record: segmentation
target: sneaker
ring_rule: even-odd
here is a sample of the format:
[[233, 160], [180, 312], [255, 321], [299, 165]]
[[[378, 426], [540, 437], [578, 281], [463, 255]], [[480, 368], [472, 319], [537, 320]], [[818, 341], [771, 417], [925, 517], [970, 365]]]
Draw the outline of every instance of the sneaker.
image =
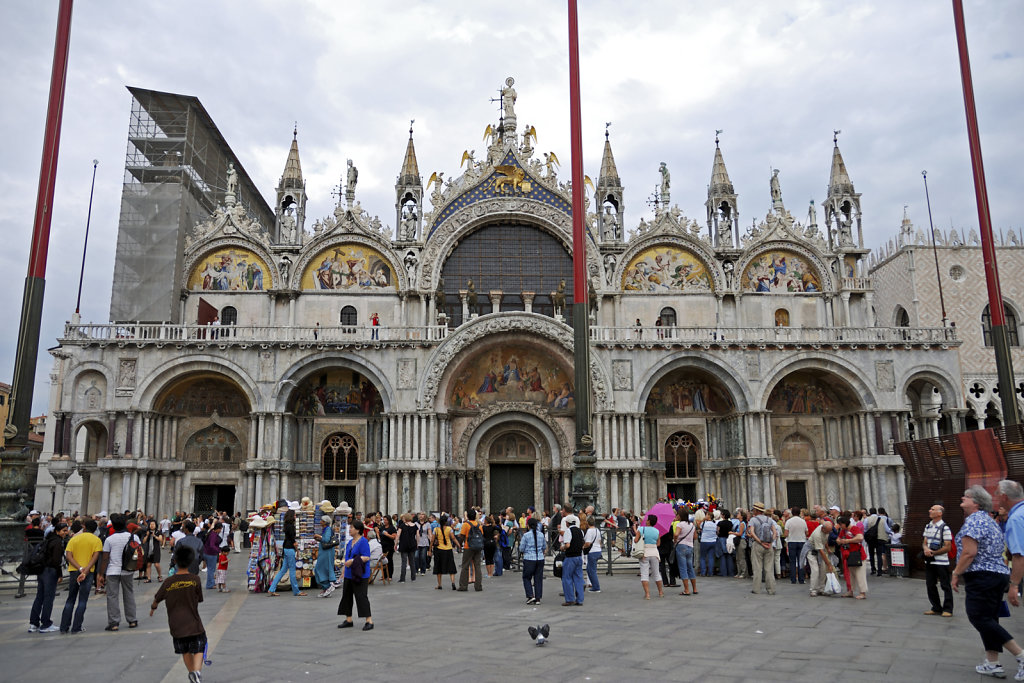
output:
[[1006, 676], [1004, 669], [999, 662], [991, 662], [987, 660], [976, 666], [976, 672], [981, 675], [989, 676], [997, 678], [1005, 678]]
[[526, 600], [526, 604], [528, 605], [532, 605], [536, 604], [536, 599], [534, 598], [530, 598]]
[[1018, 656], [1016, 660], [1018, 665], [1018, 669], [1016, 674], [1014, 678], [1015, 681], [1024, 681], [1024, 656]]
[[943, 611], [945, 612], [942, 612], [941, 616], [945, 618], [950, 618], [954, 615], [952, 613], [948, 611]]
[[39, 628], [39, 633], [52, 633], [60, 631], [59, 626], [55, 624], [51, 624], [51, 626], [44, 628]]
[[602, 590], [598, 588], [598, 589], [591, 588], [590, 587], [589, 592], [596, 593], [600, 593], [601, 591]]
[[199, 683], [198, 673], [193, 671], [188, 672], [188, 676], [190, 683]]
[[35, 633], [39, 631], [39, 627], [35, 625], [31, 624], [28, 628], [28, 633]]

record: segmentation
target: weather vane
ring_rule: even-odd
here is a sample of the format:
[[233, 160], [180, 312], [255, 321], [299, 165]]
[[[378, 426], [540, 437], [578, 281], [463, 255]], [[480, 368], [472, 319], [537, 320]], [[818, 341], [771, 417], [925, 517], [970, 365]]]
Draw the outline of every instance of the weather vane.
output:
[[605, 135], [607, 141], [609, 137], [609, 129], [612, 124], [612, 122], [606, 122], [605, 125]]
[[838, 135], [842, 133], [842, 131], [838, 129], [834, 129], [834, 139], [833, 137], [834, 144], [837, 144], [837, 141]]
[[653, 207], [656, 212], [661, 203], [660, 200], [660, 192], [661, 190], [660, 185], [655, 185], [652, 193], [645, 201], [646, 205]]
[[715, 139], [716, 147], [718, 147], [719, 141], [719, 136], [723, 131], [723, 129], [716, 129], [715, 132]]

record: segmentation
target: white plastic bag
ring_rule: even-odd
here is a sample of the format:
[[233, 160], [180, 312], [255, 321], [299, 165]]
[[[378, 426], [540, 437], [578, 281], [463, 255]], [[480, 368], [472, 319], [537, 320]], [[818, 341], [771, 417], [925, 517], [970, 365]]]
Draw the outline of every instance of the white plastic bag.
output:
[[826, 579], [826, 583], [822, 593], [827, 595], [838, 594], [842, 592], [841, 585], [835, 572], [828, 572]]

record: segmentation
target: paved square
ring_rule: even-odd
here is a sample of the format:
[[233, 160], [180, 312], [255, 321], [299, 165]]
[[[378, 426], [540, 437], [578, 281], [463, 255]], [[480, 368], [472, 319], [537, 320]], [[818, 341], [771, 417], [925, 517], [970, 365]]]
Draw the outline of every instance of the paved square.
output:
[[[376, 630], [337, 630], [340, 590], [328, 599], [292, 597], [286, 590], [277, 598], [245, 592], [243, 555], [232, 555], [231, 594], [206, 593], [201, 612], [210, 639], [213, 664], [204, 669], [204, 681], [333, 681], [357, 679], [379, 681], [706, 681], [977, 681], [973, 668], [982, 658], [980, 639], [964, 617], [959, 594], [953, 619], [923, 616], [928, 607], [923, 580], [870, 577], [868, 601], [807, 596], [806, 587], [780, 580], [776, 597], [751, 595], [749, 581], [727, 578], [699, 579], [697, 596], [684, 597], [666, 587], [666, 598], [645, 601], [635, 570], [617, 568], [614, 576], [601, 575], [601, 594], [587, 593], [583, 608], [561, 608], [560, 582], [547, 575], [542, 605], [527, 607], [519, 573], [484, 580], [484, 593], [453, 593], [446, 579], [440, 592], [432, 575], [410, 582], [369, 588]], [[91, 599], [85, 619], [86, 633], [74, 636], [27, 634], [32, 594], [16, 601], [8, 591], [0, 595], [0, 679], [22, 683], [49, 683], [55, 680], [157, 682], [188, 680], [179, 656], [173, 654], [163, 605], [152, 619], [147, 611], [158, 582], [137, 584], [140, 628], [106, 633], [104, 596]], [[527, 626], [544, 623], [551, 624], [550, 644], [538, 649], [527, 635]], [[1013, 635], [1024, 638], [1024, 624], [1017, 614], [1005, 624]], [[60, 593], [53, 614], [58, 619], [67, 593]], [[1012, 679], [1011, 656], [1001, 658]]]

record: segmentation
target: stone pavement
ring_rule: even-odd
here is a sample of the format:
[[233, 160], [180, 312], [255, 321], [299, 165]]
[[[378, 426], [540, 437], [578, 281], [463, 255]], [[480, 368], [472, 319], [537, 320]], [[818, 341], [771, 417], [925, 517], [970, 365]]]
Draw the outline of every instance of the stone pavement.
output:
[[[525, 680], [593, 681], [976, 681], [973, 668], [982, 658], [980, 640], [963, 615], [961, 595], [956, 597], [955, 618], [926, 617], [923, 580], [870, 577], [868, 601], [807, 596], [805, 587], [780, 581], [777, 596], [751, 595], [749, 581], [723, 578], [699, 579], [697, 596], [682, 597], [669, 588], [664, 599], [645, 601], [635, 572], [617, 569], [614, 577], [601, 576], [601, 594], [587, 593], [584, 607], [561, 607], [560, 582], [547, 575], [543, 604], [527, 607], [519, 573], [485, 580], [483, 593], [453, 593], [446, 579], [440, 592], [432, 575], [412, 582], [369, 588], [376, 630], [337, 630], [340, 589], [330, 599], [295, 598], [285, 590], [277, 599], [244, 591], [244, 555], [232, 555], [231, 594], [207, 593], [201, 611], [211, 643], [212, 665], [204, 669], [203, 681], [297, 681], [305, 683], [345, 680], [466, 682]], [[158, 583], [138, 584], [139, 629], [105, 633], [105, 597], [92, 598], [85, 618], [87, 632], [75, 636], [27, 634], [31, 596], [16, 601], [10, 592], [0, 593], [0, 680], [32, 683], [58, 680], [154, 682], [188, 680], [179, 656], [174, 656], [163, 606], [151, 619], [147, 609]], [[528, 625], [550, 623], [550, 643], [537, 649], [526, 632]], [[1005, 624], [1012, 634], [1024, 639], [1024, 620], [1017, 614]], [[54, 615], [58, 620], [64, 594], [55, 603]], [[1001, 658], [1012, 679], [1011, 656]]]

